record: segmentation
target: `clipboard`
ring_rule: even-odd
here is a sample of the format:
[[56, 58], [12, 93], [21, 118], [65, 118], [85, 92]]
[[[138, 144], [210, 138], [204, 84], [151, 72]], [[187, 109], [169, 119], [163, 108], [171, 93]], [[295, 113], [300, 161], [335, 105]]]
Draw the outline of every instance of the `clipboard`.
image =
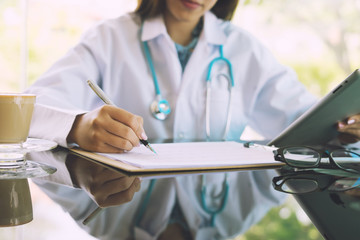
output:
[[[208, 157], [213, 159], [214, 149], [215, 146], [220, 148], [236, 150], [235, 154], [246, 152], [249, 159], [244, 160], [244, 156], [229, 155], [227, 152], [219, 162], [213, 162], [210, 164], [203, 160], [203, 164], [196, 164], [191, 166], [184, 164], [169, 166], [143, 167], [134, 165], [119, 159], [108, 156], [117, 156], [122, 154], [106, 155], [99, 153], [91, 152], [76, 148], [69, 150], [76, 154], [106, 165], [122, 171], [130, 175], [147, 175], [145, 174], [153, 175], [155, 174], [160, 175], [179, 174], [199, 172], [208, 172], [231, 171], [265, 169], [271, 169], [280, 167], [284, 165], [284, 163], [274, 160], [272, 151], [264, 150], [256, 148], [245, 148], [242, 143], [234, 142], [193, 142], [191, 143], [174, 143], [152, 144], [152, 145], [160, 155], [163, 151], [163, 149], [169, 149], [174, 146], [186, 151], [193, 147], [198, 148], [198, 151], [202, 153], [200, 158]], [[137, 150], [136, 148], [129, 153], [123, 153], [124, 157]], [[145, 147], [141, 146], [143, 149], [151, 154]], [[208, 149], [210, 152], [204, 152], [204, 149]], [[264, 155], [266, 159], [261, 160]], [[142, 155], [135, 155], [135, 158]], [[223, 163], [227, 160], [226, 164]]]

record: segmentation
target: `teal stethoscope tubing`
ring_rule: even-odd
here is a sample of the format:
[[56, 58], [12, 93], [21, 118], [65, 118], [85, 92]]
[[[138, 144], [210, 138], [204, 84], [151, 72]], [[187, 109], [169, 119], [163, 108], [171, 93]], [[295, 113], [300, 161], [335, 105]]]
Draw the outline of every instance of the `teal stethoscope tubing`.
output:
[[[207, 191], [205, 183], [205, 175], [202, 175], [202, 183], [200, 195], [201, 201], [201, 205], [204, 211], [210, 215], [211, 217], [210, 221], [210, 225], [212, 228], [215, 224], [215, 219], [216, 215], [223, 211], [228, 201], [229, 185], [227, 178], [228, 178], [228, 174], [226, 172], [221, 193], [217, 196], [214, 196], [214, 198], [218, 198], [222, 197], [222, 199], [219, 207], [217, 208], [212, 208], [207, 205], [206, 200], [206, 193]], [[150, 198], [151, 195], [156, 182], [156, 179], [152, 179], [149, 184], [147, 192], [143, 201], [139, 209], [139, 211], [136, 217], [134, 222], [136, 227], [137, 226], [138, 226], [145, 212], [149, 202]]]
[[227, 179], [229, 174], [225, 173], [225, 178], [223, 182], [222, 192], [217, 196], [213, 198], [218, 198], [222, 197], [222, 199], [220, 205], [217, 209], [208, 207], [206, 201], [206, 190], [205, 179], [205, 175], [202, 175], [202, 179], [201, 198], [201, 203], [203, 210], [211, 216], [210, 223], [211, 228], [215, 225], [215, 216], [224, 210], [228, 200], [229, 184]]
[[225, 62], [227, 64], [229, 72], [229, 76], [222, 74], [216, 75], [218, 76], [222, 76], [226, 78], [228, 80], [229, 84], [229, 89], [230, 93], [228, 103], [227, 114], [226, 125], [223, 136], [222, 135], [222, 140], [226, 140], [227, 135], [230, 127], [231, 119], [231, 113], [232, 113], [231, 109], [233, 98], [234, 79], [233, 76], [232, 66], [229, 60], [223, 56], [223, 47], [221, 44], [219, 47], [220, 56], [214, 59], [210, 62], [206, 79], [206, 85], [207, 89], [206, 94], [206, 133], [207, 139], [211, 139], [210, 128], [210, 113], [211, 91], [211, 73], [214, 63], [221, 61]]
[[143, 44], [145, 52], [145, 55], [151, 71], [152, 76], [155, 89], [156, 95], [159, 96], [159, 95], [161, 96], [160, 90], [156, 74], [154, 65], [153, 64], [148, 45], [146, 41], [144, 41]]
[[210, 62], [206, 79], [207, 82], [210, 82], [211, 80], [211, 71], [213, 66], [215, 62], [220, 61], [224, 61], [227, 65], [229, 69], [230, 79], [231, 88], [234, 87], [234, 80], [233, 76], [232, 65], [230, 61], [226, 58], [223, 55], [223, 47], [221, 44], [219, 47], [220, 55], [221, 56], [214, 59]]
[[150, 68], [152, 76], [155, 89], [156, 97], [156, 98], [150, 106], [150, 110], [152, 114], [156, 119], [161, 120], [165, 120], [170, 113], [171, 111], [170, 105], [167, 100], [162, 98], [155, 70], [150, 53], [150, 51], [148, 45], [146, 41], [144, 41], [143, 44], [146, 58]]
[[[214, 59], [210, 62], [207, 74], [206, 81], [207, 86], [206, 103], [206, 130], [207, 138], [210, 139], [210, 110], [211, 88], [211, 73], [214, 63], [221, 61], [225, 62], [228, 67], [229, 73], [229, 77], [224, 74], [220, 74], [220, 76], [226, 77], [229, 82], [229, 89], [230, 93], [229, 98], [227, 113], [227, 120], [223, 138], [225, 141], [229, 129], [231, 118], [232, 93], [234, 85], [234, 80], [233, 75], [232, 66], [229, 60], [223, 56], [223, 47], [221, 44], [219, 47], [220, 56]], [[207, 205], [206, 200], [206, 194], [205, 175], [202, 175], [202, 185], [200, 195], [201, 201], [201, 205], [204, 211], [211, 216], [210, 226], [215, 226], [215, 216], [224, 210], [228, 199], [229, 185], [227, 178], [227, 174], [226, 172], [223, 184], [222, 192], [214, 198], [222, 197], [222, 199], [219, 208], [212, 208]], [[150, 51], [148, 45], [145, 40], [143, 43], [146, 58], [150, 68], [154, 84], [157, 101], [159, 102], [158, 105], [163, 104], [170, 105], [167, 101], [161, 97], [160, 87], [159, 86], [154, 66], [151, 57]], [[135, 220], [135, 227], [139, 224], [145, 212], [147, 206], [156, 181], [154, 178], [150, 183], [147, 192], [143, 201], [140, 207], [139, 212]], [[159, 106], [159, 112], [167, 115], [171, 112], [170, 107], [164, 110]], [[165, 120], [158, 118], [154, 115], [158, 120]]]
[[145, 212], [147, 206], [149, 202], [151, 194], [155, 185], [156, 181], [156, 179], [152, 179], [149, 184], [147, 192], [143, 201], [140, 207], [139, 212], [136, 217], [134, 222], [136, 227], [137, 226], [138, 226]]
[[[228, 133], [230, 127], [231, 117], [231, 111], [234, 82], [233, 72], [231, 63], [228, 59], [224, 57], [223, 52], [223, 47], [221, 44], [219, 47], [220, 56], [214, 59], [210, 62], [207, 74], [206, 81], [206, 85], [207, 89], [206, 94], [206, 133], [207, 139], [210, 139], [210, 113], [211, 91], [211, 74], [213, 66], [216, 62], [222, 61], [228, 66], [229, 76], [225, 74], [220, 74], [217, 76], [223, 76], [228, 80], [229, 84], [229, 91], [230, 91], [228, 103], [227, 114], [226, 125], [222, 139], [225, 140]], [[155, 101], [151, 105], [150, 109], [154, 117], [159, 120], [165, 120], [170, 113], [171, 112], [170, 105], [167, 100], [162, 98], [160, 88], [158, 82], [156, 73], [151, 56], [148, 44], [146, 41], [143, 41], [145, 56], [147, 60], [152, 76], [155, 89], [156, 97]]]

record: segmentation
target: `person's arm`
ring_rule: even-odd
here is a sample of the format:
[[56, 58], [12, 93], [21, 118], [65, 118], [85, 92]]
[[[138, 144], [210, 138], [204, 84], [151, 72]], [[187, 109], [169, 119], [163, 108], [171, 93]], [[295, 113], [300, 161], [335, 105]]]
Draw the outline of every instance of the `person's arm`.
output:
[[83, 41], [70, 50], [65, 56], [60, 59], [32, 85], [25, 92], [37, 95], [29, 136], [32, 137], [52, 140], [60, 144], [61, 146], [68, 147], [68, 143], [66, 139], [72, 127], [76, 117], [89, 111], [92, 110], [93, 106], [98, 106], [102, 105], [101, 100], [97, 101], [97, 97], [87, 85], [86, 80], [89, 78], [96, 80], [100, 79], [100, 71], [101, 65], [100, 61], [93, 56], [97, 55], [93, 51], [90, 46], [96, 44], [96, 40], [90, 37], [85, 37]]
[[[316, 102], [316, 98], [308, 92], [301, 82], [298, 81], [295, 73], [291, 70], [281, 65], [263, 48], [262, 61], [269, 64], [259, 64], [261, 71], [260, 78], [258, 86], [260, 90], [258, 92], [257, 98], [254, 105], [252, 118], [249, 124], [252, 127], [268, 139], [272, 139], [274, 137], [295, 120]], [[359, 113], [337, 123], [337, 128], [340, 134], [337, 139], [333, 139], [332, 142], [339, 142], [345, 144], [350, 144], [360, 142], [360, 113]]]
[[130, 150], [134, 147], [139, 145], [139, 138], [146, 140], [146, 135], [143, 128], [143, 122], [142, 118], [119, 108], [108, 106], [103, 106], [103, 103], [87, 84], [88, 79], [95, 81], [98, 85], [103, 85], [103, 75], [109, 61], [105, 52], [103, 43], [107, 37], [103, 35], [104, 25], [92, 30], [85, 34], [81, 42], [69, 51], [64, 57], [59, 60], [36, 82], [25, 92], [37, 94], [37, 102], [33, 116], [29, 137], [34, 137], [47, 139], [55, 141], [61, 145], [67, 147], [74, 143], [87, 150], [96, 151], [117, 152], [121, 152], [125, 150]]
[[260, 54], [257, 72], [259, 72], [257, 87], [257, 89], [253, 97], [253, 107], [251, 110], [249, 122], [249, 126], [268, 140], [272, 139], [276, 136], [300, 116], [314, 104], [316, 103], [317, 98], [309, 92], [303, 84], [299, 81], [295, 72], [291, 69], [278, 63], [268, 51], [263, 48], [263, 53]]

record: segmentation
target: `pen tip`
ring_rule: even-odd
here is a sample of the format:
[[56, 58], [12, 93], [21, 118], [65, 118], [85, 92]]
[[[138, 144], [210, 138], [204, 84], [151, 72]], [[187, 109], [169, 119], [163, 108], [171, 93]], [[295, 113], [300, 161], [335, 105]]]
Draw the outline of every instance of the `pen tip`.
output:
[[151, 151], [157, 155], [157, 153], [151, 146], [147, 141], [140, 138], [141, 139], [139, 139], [142, 144]]
[[157, 153], [149, 144], [148, 147], [151, 151], [157, 155]]

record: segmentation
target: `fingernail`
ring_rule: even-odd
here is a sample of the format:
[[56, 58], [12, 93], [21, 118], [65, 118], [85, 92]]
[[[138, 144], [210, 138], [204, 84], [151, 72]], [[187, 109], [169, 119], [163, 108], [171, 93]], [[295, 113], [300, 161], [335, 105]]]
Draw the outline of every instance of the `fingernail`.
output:
[[144, 131], [141, 135], [141, 137], [143, 140], [147, 140], [148, 138], [146, 134], [145, 133]]
[[339, 128], [341, 128], [345, 127], [345, 124], [343, 122], [339, 122], [338, 125]]
[[348, 125], [354, 124], [355, 123], [355, 119], [349, 119], [347, 122]]

